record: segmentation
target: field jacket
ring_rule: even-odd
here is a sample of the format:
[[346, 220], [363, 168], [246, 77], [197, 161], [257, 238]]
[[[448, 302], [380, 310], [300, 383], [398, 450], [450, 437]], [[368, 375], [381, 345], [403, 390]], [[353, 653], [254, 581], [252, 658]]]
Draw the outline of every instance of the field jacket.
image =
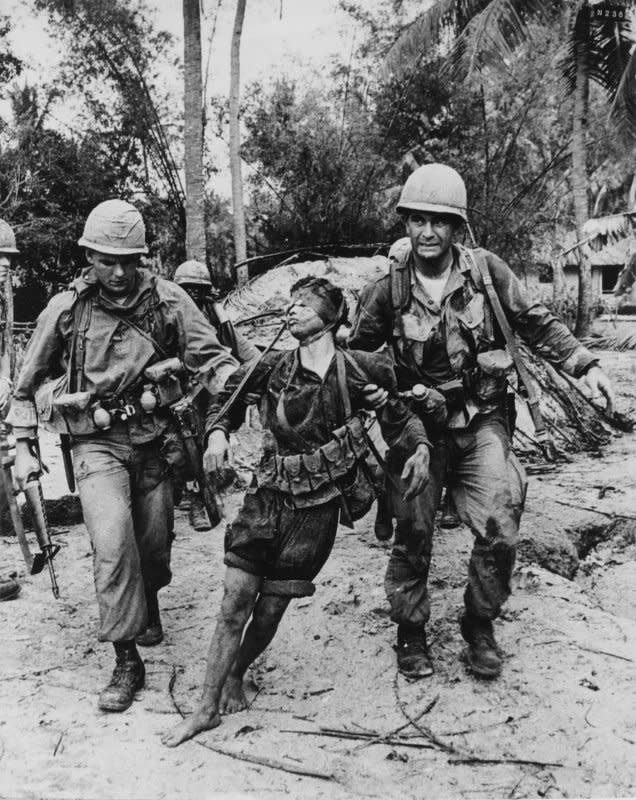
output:
[[[139, 383], [147, 366], [168, 356], [178, 356], [207, 390], [216, 393], [239, 364], [219, 342], [214, 330], [196, 305], [180, 287], [143, 269], [138, 269], [136, 289], [126, 306], [115, 306], [102, 295], [92, 269], [88, 268], [67, 290], [53, 297], [38, 319], [36, 328], [27, 348], [16, 384], [8, 421], [15, 427], [36, 430], [39, 421], [45, 423], [51, 414], [50, 403], [41, 402], [36, 409], [36, 395], [46, 382], [54, 383], [58, 393], [68, 390], [70, 349], [76, 324], [76, 302], [82, 301], [88, 320], [85, 335], [79, 337], [85, 350], [80, 386], [72, 386], [71, 391], [86, 391], [96, 398], [120, 396]], [[155, 415], [142, 418], [132, 417], [128, 425], [132, 443], [142, 443], [156, 438], [165, 427], [165, 422]], [[124, 316], [145, 334], [120, 320]], [[152, 340], [161, 347], [160, 353]]]
[[[351, 348], [374, 350], [388, 343], [392, 351], [400, 391], [419, 383], [435, 387], [476, 368], [478, 354], [505, 347], [505, 341], [492, 312], [478, 269], [460, 248], [453, 247], [454, 258], [449, 278], [439, 305], [432, 300], [418, 280], [410, 250], [387, 274], [364, 288], [355, 315], [349, 339]], [[577, 378], [598, 361], [543, 304], [528, 298], [519, 280], [505, 262], [489, 251], [475, 251], [476, 256], [485, 258], [504, 311], [513, 330], [532, 348], [552, 364]], [[467, 397], [464, 407], [449, 416], [448, 427], [465, 427], [476, 414], [491, 411], [495, 404]], [[398, 303], [395, 281], [404, 289]]]

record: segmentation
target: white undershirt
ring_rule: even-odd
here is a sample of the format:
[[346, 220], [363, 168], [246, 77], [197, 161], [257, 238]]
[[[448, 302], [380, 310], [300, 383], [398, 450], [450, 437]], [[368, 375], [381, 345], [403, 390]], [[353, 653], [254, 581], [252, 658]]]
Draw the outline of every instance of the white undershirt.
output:
[[444, 290], [450, 274], [452, 263], [446, 269], [440, 276], [431, 278], [423, 275], [417, 270], [415, 270], [416, 277], [420, 285], [437, 305], [440, 305], [444, 292]]

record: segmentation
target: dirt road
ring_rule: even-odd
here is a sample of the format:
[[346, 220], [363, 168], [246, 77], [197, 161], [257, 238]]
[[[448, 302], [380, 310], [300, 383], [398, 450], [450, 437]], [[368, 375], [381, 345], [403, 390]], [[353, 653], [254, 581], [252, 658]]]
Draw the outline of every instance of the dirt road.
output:
[[[437, 673], [429, 680], [410, 683], [395, 673], [394, 627], [389, 621], [381, 583], [388, 550], [374, 540], [370, 516], [353, 533], [342, 528], [331, 559], [318, 580], [315, 596], [293, 604], [274, 644], [255, 666], [251, 709], [225, 719], [220, 727], [172, 751], [160, 745], [159, 733], [178, 721], [177, 707], [187, 711], [195, 700], [203, 672], [205, 651], [221, 593], [222, 529], [200, 534], [188, 528], [186, 511], [177, 511], [173, 583], [161, 595], [167, 640], [146, 652], [147, 683], [128, 713], [110, 716], [96, 710], [96, 693], [109, 677], [113, 659], [108, 647], [95, 642], [96, 614], [88, 538], [81, 524], [56, 531], [62, 550], [57, 560], [62, 599], [54, 601], [45, 576], [24, 577], [20, 599], [0, 604], [0, 797], [194, 800], [217, 797], [298, 798], [400, 797], [405, 798], [623, 797], [636, 795], [636, 502], [636, 436], [614, 438], [600, 459], [582, 455], [550, 474], [531, 477], [528, 507], [522, 525], [522, 556], [514, 578], [514, 593], [496, 630], [506, 656], [503, 678], [493, 683], [477, 683], [465, 670], [457, 621], [471, 536], [465, 528], [438, 532], [432, 574], [433, 618], [429, 634]], [[609, 369], [618, 384], [622, 411], [636, 404], [636, 355], [614, 354]], [[22, 571], [15, 539], [0, 538], [0, 572]], [[339, 738], [317, 734], [321, 728], [345, 730], [365, 738]], [[562, 576], [530, 561], [538, 551]], [[245, 459], [254, 451], [253, 434], [241, 440]], [[229, 516], [240, 500], [238, 492], [227, 499]], [[380, 739], [392, 732], [392, 744]]]

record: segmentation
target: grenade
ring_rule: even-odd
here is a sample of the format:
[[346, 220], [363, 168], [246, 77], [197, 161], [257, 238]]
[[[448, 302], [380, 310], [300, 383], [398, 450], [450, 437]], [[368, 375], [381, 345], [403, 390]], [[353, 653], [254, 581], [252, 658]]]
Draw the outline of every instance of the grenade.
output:
[[153, 412], [157, 406], [157, 396], [152, 390], [151, 386], [147, 384], [144, 386], [144, 390], [140, 397], [140, 405], [143, 411], [149, 414]]
[[101, 430], [107, 430], [111, 427], [112, 415], [98, 403], [96, 403], [93, 408], [92, 414], [94, 423], [97, 428]]
[[422, 384], [417, 383], [412, 387], [411, 392], [412, 397], [415, 402], [423, 402], [426, 398], [428, 394], [428, 388]]

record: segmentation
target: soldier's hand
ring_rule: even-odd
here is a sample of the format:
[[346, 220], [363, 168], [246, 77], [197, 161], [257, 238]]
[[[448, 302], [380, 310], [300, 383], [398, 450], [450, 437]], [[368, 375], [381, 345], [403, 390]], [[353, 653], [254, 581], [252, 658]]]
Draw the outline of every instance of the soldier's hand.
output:
[[402, 498], [406, 501], [412, 499], [424, 489], [429, 480], [430, 453], [429, 449], [426, 445], [422, 444], [418, 446], [415, 452], [406, 462], [400, 479], [405, 483], [406, 488]]
[[369, 383], [364, 386], [362, 390], [363, 396], [363, 402], [364, 408], [371, 410], [377, 410], [386, 404], [388, 398], [388, 394], [387, 390], [372, 383]]
[[219, 472], [224, 466], [229, 448], [229, 443], [223, 430], [215, 429], [209, 435], [207, 447], [203, 455], [203, 466], [206, 473]]
[[34, 474], [39, 474], [41, 469], [39, 459], [35, 457], [29, 445], [28, 440], [18, 440], [16, 443], [16, 451], [15, 464], [13, 472], [14, 481], [19, 489], [23, 490], [29, 477]]
[[613, 414], [615, 399], [610, 379], [599, 366], [593, 366], [588, 371], [584, 377], [586, 383], [591, 393], [591, 400], [596, 403], [603, 395], [606, 400], [606, 412], [609, 417]]

